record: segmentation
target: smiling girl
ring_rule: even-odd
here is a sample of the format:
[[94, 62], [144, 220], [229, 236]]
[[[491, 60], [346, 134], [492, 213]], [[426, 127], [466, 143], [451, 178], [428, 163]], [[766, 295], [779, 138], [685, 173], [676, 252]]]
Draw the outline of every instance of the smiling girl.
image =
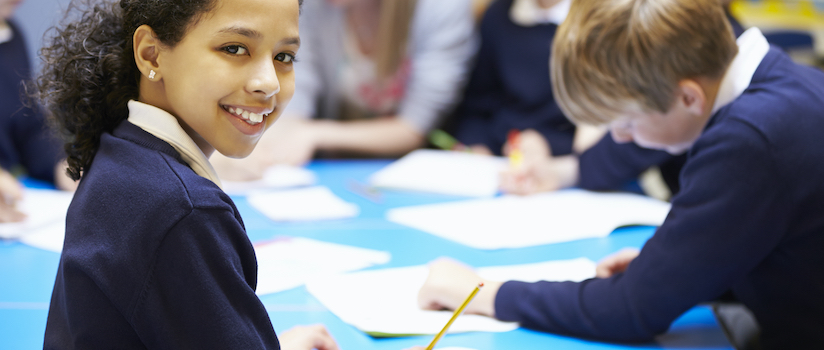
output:
[[322, 326], [296, 328], [281, 335], [280, 344], [264, 307], [255, 294], [257, 278], [256, 256], [234, 202], [223, 191], [208, 158], [215, 151], [233, 157], [248, 156], [265, 130], [273, 124], [291, 98], [294, 88], [293, 62], [300, 44], [298, 33], [299, 0], [195, 0], [183, 1], [123, 0], [118, 3], [89, 4], [79, 9], [77, 20], [57, 29], [52, 43], [43, 50], [44, 72], [37, 82], [41, 98], [67, 138], [68, 174], [81, 182], [67, 214], [66, 237], [50, 305], [44, 348], [162, 348], [291, 349], [337, 349], [337, 345]]

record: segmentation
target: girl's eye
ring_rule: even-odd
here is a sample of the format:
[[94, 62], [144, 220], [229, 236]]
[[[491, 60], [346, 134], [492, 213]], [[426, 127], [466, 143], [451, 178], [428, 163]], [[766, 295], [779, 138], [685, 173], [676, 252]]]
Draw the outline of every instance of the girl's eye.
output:
[[292, 63], [297, 61], [294, 55], [286, 53], [280, 53], [275, 56], [275, 60], [280, 61], [286, 63]]
[[222, 48], [223, 51], [233, 55], [242, 55], [246, 54], [248, 50], [244, 47], [239, 45], [230, 45]]

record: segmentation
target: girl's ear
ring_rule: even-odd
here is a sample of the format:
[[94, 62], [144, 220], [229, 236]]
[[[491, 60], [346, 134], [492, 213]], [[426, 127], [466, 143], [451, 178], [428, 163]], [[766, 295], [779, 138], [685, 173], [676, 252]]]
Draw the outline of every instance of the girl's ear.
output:
[[152, 81], [159, 81], [162, 77], [162, 73], [159, 66], [158, 59], [160, 54], [161, 44], [159, 40], [156, 36], [152, 28], [144, 24], [136, 29], [133, 36], [133, 45], [134, 57], [136, 64], [142, 75]]

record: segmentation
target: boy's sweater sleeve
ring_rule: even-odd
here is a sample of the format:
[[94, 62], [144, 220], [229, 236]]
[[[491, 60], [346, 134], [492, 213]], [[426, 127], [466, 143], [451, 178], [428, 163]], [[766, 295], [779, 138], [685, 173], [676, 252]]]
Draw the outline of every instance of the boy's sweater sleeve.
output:
[[254, 292], [257, 266], [254, 252], [239, 221], [229, 209], [196, 209], [179, 221], [165, 237], [156, 253], [155, 263], [145, 283], [142, 291], [127, 316], [141, 340], [149, 349], [279, 349], [279, 344], [266, 310]]
[[644, 171], [653, 166], [659, 165], [675, 157], [662, 151], [641, 148], [633, 143], [621, 144], [616, 143], [608, 133], [595, 145], [581, 154], [579, 158], [579, 180], [578, 187], [590, 190], [615, 190], [621, 188], [629, 182], [637, 179]]
[[525, 327], [583, 337], [614, 341], [645, 341], [666, 330], [677, 317], [698, 303], [714, 299], [726, 291], [768, 256], [786, 233], [792, 208], [785, 186], [779, 175], [769, 144], [759, 132], [745, 123], [737, 122], [705, 133], [694, 146], [682, 177], [684, 181], [681, 193], [674, 198], [672, 209], [665, 221], [625, 272], [605, 279], [591, 279], [580, 283], [566, 282], [540, 282], [536, 283], [508, 282], [501, 287], [495, 302], [496, 317], [502, 320], [519, 322]]

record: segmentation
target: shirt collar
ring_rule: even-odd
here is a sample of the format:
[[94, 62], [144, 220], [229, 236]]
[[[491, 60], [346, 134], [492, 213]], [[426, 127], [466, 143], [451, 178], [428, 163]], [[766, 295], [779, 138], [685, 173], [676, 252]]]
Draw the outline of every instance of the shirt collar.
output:
[[515, 23], [522, 26], [533, 26], [541, 24], [547, 24], [551, 23], [557, 25], [563, 22], [569, 11], [571, 0], [562, 0], [552, 7], [548, 9], [544, 9], [539, 6], [536, 0], [514, 0], [510, 9], [510, 19]]
[[721, 82], [711, 114], [715, 114], [720, 109], [740, 96], [751, 83], [753, 75], [763, 59], [769, 51], [769, 44], [766, 39], [758, 28], [752, 27], [744, 32], [737, 40], [738, 52], [726, 72]]
[[167, 112], [154, 106], [133, 100], [128, 101], [129, 114], [128, 121], [160, 139], [170, 144], [180, 155], [183, 160], [199, 175], [210, 180], [222, 188], [221, 183], [214, 169], [206, 156], [179, 124], [176, 117]]
[[12, 39], [14, 34], [10, 24], [6, 21], [2, 20], [0, 20], [0, 44], [8, 42]]

